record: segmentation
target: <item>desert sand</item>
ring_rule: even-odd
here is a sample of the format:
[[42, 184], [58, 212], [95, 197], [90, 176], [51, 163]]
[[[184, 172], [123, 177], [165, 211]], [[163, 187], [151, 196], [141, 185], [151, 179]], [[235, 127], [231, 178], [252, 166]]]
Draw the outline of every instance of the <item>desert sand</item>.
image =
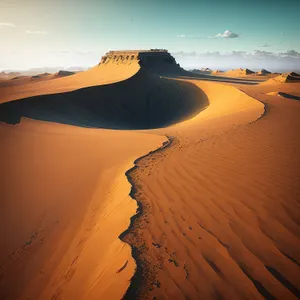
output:
[[[149, 173], [144, 164], [150, 164], [150, 157], [139, 165], [141, 172], [136, 171], [136, 185], [142, 186], [137, 197], [146, 209], [146, 217], [137, 222], [137, 230], [133, 231], [137, 237], [128, 236], [128, 242], [141, 248], [141, 239], [147, 241], [146, 245], [137, 257], [146, 264], [150, 259], [149, 274], [150, 282], [141, 286], [151, 287], [152, 291], [141, 289], [140, 294], [164, 300], [165, 295], [174, 299], [212, 299], [220, 297], [227, 299], [272, 299], [296, 299], [299, 295], [299, 222], [299, 172], [300, 160], [297, 152], [300, 145], [297, 137], [300, 126], [299, 119], [299, 102], [291, 100], [283, 101], [275, 97], [261, 96], [261, 91], [255, 86], [240, 87], [246, 94], [259, 98], [264, 104], [246, 95], [222, 86], [194, 82], [206, 93], [211, 102], [209, 106], [194, 119], [159, 132], [173, 137], [172, 146], [164, 152], [151, 158], [156, 160]], [[134, 287], [129, 291], [128, 300], [137, 291]]]
[[129, 197], [130, 185], [124, 173], [132, 167], [135, 159], [161, 146], [166, 139], [162, 136], [150, 136], [146, 134], [106, 130], [86, 129], [70, 126], [23, 119], [21, 123], [15, 126], [0, 124], [1, 151], [1, 168], [3, 177], [1, 183], [1, 214], [0, 221], [2, 245], [0, 255], [0, 299], [99, 299], [99, 295], [104, 299], [120, 299], [125, 292], [135, 268], [135, 263], [131, 256], [130, 247], [119, 240], [118, 236], [128, 228], [131, 216], [135, 214], [137, 204]]
[[242, 76], [251, 75], [255, 73], [255, 72], [251, 70], [246, 68], [247, 69], [243, 69], [242, 68], [238, 69], [235, 69], [229, 70], [225, 72], [226, 74], [226, 75], [234, 77], [238, 77]]
[[300, 81], [300, 76], [299, 74], [294, 72], [289, 72], [291, 73], [284, 73], [280, 75], [274, 77], [263, 83], [265, 84], [269, 84], [286, 83], [299, 83]]
[[214, 70], [214, 72], [213, 70], [211, 74], [214, 75], [221, 75], [219, 74], [223, 75], [225, 72], [222, 70]]
[[265, 69], [262, 69], [259, 71], [255, 73], [260, 76], [270, 75], [273, 74], [269, 71]]
[[[0, 87], [0, 124], [2, 179], [1, 196], [1, 240], [5, 242], [0, 252], [0, 299], [131, 299], [297, 299], [300, 295], [299, 266], [300, 230], [300, 172], [299, 141], [300, 115], [300, 84], [272, 80], [253, 85], [226, 81], [217, 76], [193, 77], [179, 67], [169, 55], [161, 53], [156, 57], [147, 54], [140, 56], [133, 51], [127, 54], [108, 53], [99, 65], [88, 71], [66, 77], [34, 83]], [[85, 128], [67, 125], [71, 124], [99, 128]], [[283, 93], [294, 97], [278, 97]]]

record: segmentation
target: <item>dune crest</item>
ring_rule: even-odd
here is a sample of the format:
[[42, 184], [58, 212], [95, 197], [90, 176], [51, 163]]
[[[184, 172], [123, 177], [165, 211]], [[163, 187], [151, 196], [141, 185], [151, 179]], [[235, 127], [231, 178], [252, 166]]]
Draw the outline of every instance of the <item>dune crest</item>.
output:
[[214, 72], [213, 70], [211, 74], [214, 75], [224, 74], [225, 72], [221, 70], [214, 70]]
[[299, 119], [299, 102], [270, 99], [261, 92], [272, 87], [240, 85], [239, 89], [210, 82], [191, 81], [203, 90], [209, 99], [210, 105], [202, 112], [190, 120], [155, 132], [172, 137], [172, 146], [139, 162], [139, 167], [132, 176], [135, 185], [139, 187], [136, 197], [143, 207], [144, 216], [136, 221], [136, 227], [126, 236], [127, 242], [135, 247], [136, 258], [140, 266], [146, 270], [140, 272], [134, 278], [131, 286], [127, 292], [125, 299], [144, 298], [169, 299], [215, 299], [221, 297], [225, 299], [295, 299], [300, 296], [298, 279], [299, 267], [299, 227], [296, 221], [300, 211], [297, 202], [300, 196], [299, 184], [298, 153], [300, 145], [298, 137]]
[[[228, 299], [294, 299], [300, 296], [299, 271], [299, 176], [299, 102], [280, 99], [273, 95], [274, 91], [295, 96], [299, 94], [299, 83], [256, 84], [263, 79], [245, 69], [236, 70], [235, 78], [190, 73], [182, 69], [165, 49], [109, 51], [97, 66], [85, 72], [59, 78], [31, 80], [31, 85], [24, 79], [15, 79], [10, 87], [0, 84], [0, 120], [14, 125], [0, 123], [0, 136], [4, 146], [0, 147], [0, 159], [4, 169], [0, 195], [3, 202], [0, 218], [1, 240], [6, 241], [0, 252], [0, 298], [61, 299]], [[25, 117], [77, 125], [81, 127], [24, 119]], [[82, 127], [102, 127], [96, 129]]]
[[255, 74], [263, 76], [272, 74], [272, 73], [265, 69], [262, 69]]
[[[90, 129], [25, 119], [15, 126], [0, 123], [0, 140], [6, 142], [1, 145], [0, 153], [1, 171], [2, 176], [0, 195], [2, 208], [0, 212], [0, 235], [3, 242], [0, 253], [0, 299], [7, 299], [97, 299], [120, 299], [126, 291], [135, 268], [135, 263], [131, 256], [131, 248], [119, 240], [118, 236], [128, 228], [131, 216], [136, 213], [136, 204], [129, 195], [131, 187], [125, 175], [126, 171], [133, 167], [134, 160], [161, 146], [166, 141], [165, 137], [133, 132]], [[19, 187], [14, 189], [11, 185]]]
[[270, 79], [263, 83], [261, 84], [268, 84], [285, 83], [296, 83], [300, 82], [300, 74], [299, 74], [295, 72], [290, 72], [288, 73], [284, 73], [271, 79]]
[[267, 95], [274, 96], [278, 96], [283, 98], [296, 100], [300, 100], [300, 96], [289, 94], [291, 93], [279, 92], [269, 92], [265, 94]]
[[61, 77], [73, 75], [75, 74], [75, 72], [63, 70], [61, 70], [56, 74], [54, 74], [58, 77]]
[[[125, 295], [125, 299], [145, 298], [150, 299], [155, 298], [185, 299], [183, 298], [197, 299], [201, 296], [206, 299], [212, 299], [214, 276], [209, 274], [209, 266], [204, 260], [200, 259], [200, 252], [205, 251], [204, 256], [213, 263], [213, 259], [208, 257], [209, 251], [199, 238], [204, 239], [206, 225], [202, 223], [201, 219], [206, 219], [205, 207], [206, 203], [204, 194], [205, 186], [203, 180], [203, 159], [207, 159], [210, 154], [201, 159], [201, 148], [206, 139], [211, 140], [215, 136], [223, 136], [225, 132], [232, 129], [232, 127], [245, 125], [260, 118], [264, 112], [264, 105], [258, 101], [233, 87], [215, 83], [192, 80], [191, 82], [203, 90], [209, 100], [209, 106], [194, 118], [168, 128], [155, 131], [159, 133], [171, 136], [171, 146], [164, 151], [156, 153], [138, 163], [139, 168], [134, 171], [131, 175], [134, 185], [141, 187], [136, 198], [143, 208], [143, 214], [136, 222], [131, 232], [123, 239], [136, 249], [137, 256], [134, 258], [147, 270], [139, 271], [134, 278], [131, 286]], [[218, 288], [226, 298], [236, 296], [225, 284], [219, 284]], [[243, 293], [252, 296], [256, 293], [249, 283]], [[144, 167], [151, 162], [152, 167], [148, 170]], [[146, 247], [142, 246], [146, 241]], [[136, 289], [137, 283], [140, 289]], [[146, 274], [143, 278], [142, 274]]]
[[[161, 74], [176, 72], [180, 74], [182, 70], [177, 64], [174, 58], [167, 51], [142, 51], [138, 52], [134, 51], [119, 52], [113, 51], [103, 57], [99, 65], [92, 70], [66, 77], [72, 82], [87, 75], [91, 72], [95, 72], [107, 79], [107, 72], [112, 74], [118, 70], [132, 70], [130, 77], [120, 82], [87, 87], [61, 93], [41, 95], [14, 101], [9, 101], [0, 105], [0, 120], [14, 124], [19, 123], [21, 116], [35, 119], [69, 124], [88, 127], [97, 127], [115, 129], [144, 129], [164, 127], [177, 123], [192, 117], [203, 109], [208, 103], [204, 93], [189, 82], [182, 82], [171, 79], [162, 78]], [[34, 93], [43, 86], [50, 87], [52, 83], [60, 85], [65, 78], [40, 83]]]
[[247, 69], [240, 68], [238, 69], [233, 69], [225, 72], [224, 75], [226, 75], [234, 77], [245, 76], [254, 74], [255, 72], [251, 70], [246, 68]]

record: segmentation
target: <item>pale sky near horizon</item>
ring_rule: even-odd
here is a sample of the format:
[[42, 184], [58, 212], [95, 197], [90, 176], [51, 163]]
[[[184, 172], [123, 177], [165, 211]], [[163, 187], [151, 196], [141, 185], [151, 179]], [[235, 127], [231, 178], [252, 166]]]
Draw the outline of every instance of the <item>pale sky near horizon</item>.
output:
[[104, 53], [111, 49], [136, 49], [167, 48], [183, 66], [195, 67], [199, 66], [218, 67], [234, 66], [238, 59], [248, 67], [257, 67], [254, 62], [258, 60], [272, 67], [272, 58], [275, 65], [300, 66], [300, 24], [299, 20], [300, 0], [251, 0], [184, 0], [84, 0], [0, 0], [0, 71], [6, 69], [24, 69], [42, 67], [64, 67], [77, 66], [88, 67], [97, 64]]

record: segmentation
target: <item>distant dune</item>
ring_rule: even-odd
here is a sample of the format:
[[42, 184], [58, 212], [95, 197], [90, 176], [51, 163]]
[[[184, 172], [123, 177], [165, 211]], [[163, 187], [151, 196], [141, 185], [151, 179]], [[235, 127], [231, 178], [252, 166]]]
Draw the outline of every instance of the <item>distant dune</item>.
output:
[[33, 75], [32, 78], [41, 78], [46, 77], [52, 74], [48, 73], [40, 73], [42, 74]]
[[254, 74], [255, 72], [251, 70], [246, 68], [247, 69], [245, 69], [239, 68], [241, 69], [236, 69], [230, 70], [225, 72], [224, 75], [226, 75], [234, 77], [245, 76]]
[[289, 72], [291, 73], [285, 73], [268, 80], [263, 84], [268, 84], [285, 83], [295, 83], [300, 82], [300, 76], [299, 74], [294, 72]]
[[23, 75], [19, 75], [17, 76], [13, 76], [15, 77], [11, 78], [11, 80], [15, 80], [27, 78], [29, 76]]
[[56, 77], [61, 77], [73, 75], [76, 73], [71, 71], [60, 70], [56, 75], [58, 76]]
[[22, 74], [19, 72], [6, 72], [2, 71], [1, 73], [0, 71], [0, 80], [8, 80], [20, 75]]
[[200, 69], [193, 69], [189, 71], [195, 73], [200, 74], [211, 74], [212, 72], [213, 71], [209, 68], [201, 68], [203, 69], [198, 70]]
[[255, 74], [260, 75], [262, 75], [263, 76], [271, 74], [273, 74], [265, 69], [261, 69], [260, 71]]
[[211, 74], [214, 75], [223, 75], [225, 72], [221, 70], [214, 70], [214, 72], [213, 70]]

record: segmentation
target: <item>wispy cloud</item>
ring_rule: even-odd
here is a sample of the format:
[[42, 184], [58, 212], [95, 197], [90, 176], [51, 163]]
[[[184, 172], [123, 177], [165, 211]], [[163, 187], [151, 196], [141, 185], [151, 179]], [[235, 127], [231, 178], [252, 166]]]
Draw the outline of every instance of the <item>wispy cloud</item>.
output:
[[0, 27], [16, 27], [15, 24], [11, 23], [0, 22]]
[[261, 46], [260, 47], [262, 48], [271, 47], [272, 45], [266, 43]]
[[227, 69], [244, 67], [242, 68], [253, 68], [258, 70], [264, 68], [275, 71], [284, 72], [293, 70], [296, 71], [300, 71], [300, 53], [298, 49], [294, 49], [283, 52], [275, 52], [259, 50], [250, 51], [241, 51], [221, 52], [217, 51], [211, 52], [207, 51], [205, 52], [171, 52], [182, 66], [190, 68], [196, 68], [209, 67], [213, 69]]
[[279, 54], [282, 56], [287, 57], [289, 57], [300, 58], [300, 52], [298, 52], [294, 50], [289, 50], [287, 51]]
[[230, 39], [234, 38], [238, 38], [239, 36], [240, 35], [229, 30], [225, 30], [222, 34], [220, 33], [214, 36], [207, 36], [191, 35], [181, 34], [176, 36], [177, 38], [194, 39], [211, 39], [226, 38], [230, 38]]
[[182, 34], [175, 36], [178, 38], [193, 39], [206, 39], [210, 37], [206, 37], [197, 35], [191, 35]]
[[37, 30], [39, 31], [26, 30], [25, 34], [26, 32], [26, 34], [37, 35], [46, 35], [49, 33], [43, 30], [41, 31]]
[[267, 51], [259, 50], [255, 50], [251, 52], [245, 51], [240, 51], [222, 52], [218, 51], [210, 52], [208, 51], [199, 53], [195, 52], [186, 52], [182, 51], [178, 52], [173, 52], [172, 54], [177, 57], [188, 57], [192, 58], [211, 57], [215, 57], [219, 56], [226, 57], [233, 57], [237, 58], [238, 57], [249, 58], [253, 57], [260, 58], [284, 58], [288, 57], [293, 58], [298, 58], [300, 57], [300, 53], [295, 50], [289, 50], [285, 52], [278, 53]]
[[218, 34], [214, 37], [219, 38], [238, 38], [239, 36], [240, 35], [229, 30], [225, 30], [224, 33], [221, 34], [221, 33]]

